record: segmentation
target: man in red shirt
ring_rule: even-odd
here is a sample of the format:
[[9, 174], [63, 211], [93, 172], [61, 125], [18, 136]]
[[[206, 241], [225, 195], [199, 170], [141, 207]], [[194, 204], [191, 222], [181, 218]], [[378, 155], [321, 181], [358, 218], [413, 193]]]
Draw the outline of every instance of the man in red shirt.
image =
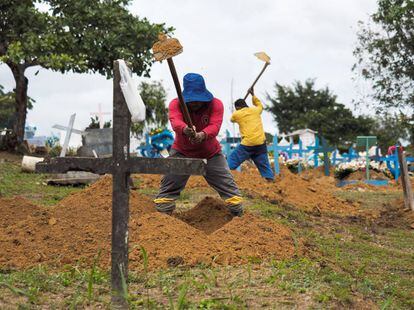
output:
[[[172, 100], [169, 106], [169, 117], [172, 127], [175, 132], [175, 140], [170, 152], [170, 157], [176, 157], [199, 158], [207, 159], [206, 172], [205, 178], [209, 185], [216, 190], [229, 207], [230, 213], [234, 216], [241, 216], [243, 212], [242, 199], [240, 192], [231, 173], [226, 160], [221, 151], [221, 146], [219, 142], [216, 138], [220, 130], [223, 118], [224, 109], [221, 101], [213, 96], [206, 88], [204, 80], [201, 75], [194, 73], [189, 73], [184, 76], [183, 82], [184, 86], [183, 94], [184, 100], [188, 107], [194, 125], [193, 129], [189, 128], [185, 122], [180, 107], [178, 98]], [[157, 210], [164, 213], [171, 214], [175, 208], [175, 200], [179, 198], [181, 192], [184, 188], [190, 176], [172, 175], [167, 175], [162, 178], [159, 192], [155, 200]]]

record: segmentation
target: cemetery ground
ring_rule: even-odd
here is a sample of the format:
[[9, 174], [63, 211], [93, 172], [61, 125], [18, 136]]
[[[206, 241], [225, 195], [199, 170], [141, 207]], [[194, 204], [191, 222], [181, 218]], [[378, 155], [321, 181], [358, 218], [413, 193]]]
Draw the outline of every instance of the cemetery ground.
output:
[[[158, 189], [159, 176], [133, 175], [135, 189], [131, 195], [129, 300], [131, 308], [212, 309], [268, 308], [314, 308], [405, 309], [414, 308], [414, 215], [404, 210], [400, 185], [392, 184], [388, 187], [376, 188], [365, 185], [336, 188], [332, 178], [323, 176], [322, 171], [309, 172], [299, 176], [282, 169], [282, 176], [273, 184], [261, 180], [254, 169], [245, 168], [243, 173], [234, 173], [246, 200], [246, 216], [232, 220], [226, 216], [219, 200], [203, 197], [216, 195], [200, 177], [192, 177], [178, 204], [178, 217], [172, 218], [152, 212], [151, 199]], [[46, 176], [20, 173], [20, 157], [0, 152], [0, 309], [71, 308], [109, 308], [110, 296], [109, 260], [111, 179], [107, 176], [88, 188], [45, 186]]]

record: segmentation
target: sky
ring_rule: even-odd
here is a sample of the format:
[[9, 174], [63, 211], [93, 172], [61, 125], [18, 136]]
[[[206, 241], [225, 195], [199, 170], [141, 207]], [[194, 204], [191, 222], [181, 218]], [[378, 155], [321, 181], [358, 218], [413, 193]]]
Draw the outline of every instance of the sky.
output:
[[[225, 104], [225, 111], [222, 133], [228, 128], [232, 133], [234, 128], [229, 120], [231, 113], [231, 101], [244, 96], [248, 88], [262, 68], [263, 63], [253, 56], [255, 52], [264, 51], [272, 58], [271, 63], [256, 87], [256, 94], [266, 106], [266, 93], [272, 94], [275, 82], [289, 86], [296, 80], [303, 81], [309, 78], [315, 78], [317, 87], [329, 87], [338, 97], [338, 101], [353, 109], [352, 101], [366, 91], [366, 84], [352, 79], [354, 75], [351, 70], [355, 60], [352, 52], [357, 42], [358, 21], [364, 21], [377, 9], [375, 0], [206, 0], [134, 0], [128, 9], [134, 14], [157, 23], [163, 22], [176, 28], [174, 36], [179, 39], [185, 51], [173, 59], [180, 77], [189, 72], [200, 73], [205, 77], [207, 88]], [[27, 70], [26, 75], [29, 80], [29, 95], [36, 100], [33, 110], [28, 113], [27, 124], [37, 126], [37, 135], [48, 135], [60, 132], [51, 128], [55, 124], [66, 125], [72, 113], [76, 113], [75, 128], [84, 129], [90, 122], [91, 112], [97, 111], [100, 103], [105, 112], [112, 112], [112, 81], [98, 74], [62, 74], [35, 67]], [[151, 80], [162, 80], [168, 92], [168, 101], [176, 97], [175, 91], [167, 63], [154, 63], [151, 72]], [[15, 85], [11, 72], [6, 65], [0, 63], [0, 84], [4, 86], [6, 91], [11, 90]], [[271, 116], [266, 112], [263, 117], [265, 130], [271, 133], [277, 133], [277, 127]], [[73, 135], [70, 145], [80, 145], [80, 137]], [[362, 107], [358, 112], [369, 112]], [[138, 76], [137, 80], [148, 80]]]

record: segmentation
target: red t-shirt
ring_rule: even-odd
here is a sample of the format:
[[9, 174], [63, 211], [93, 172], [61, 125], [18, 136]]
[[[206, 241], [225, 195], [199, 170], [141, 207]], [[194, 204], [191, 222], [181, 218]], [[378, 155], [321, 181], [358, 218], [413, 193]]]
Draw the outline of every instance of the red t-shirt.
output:
[[183, 135], [183, 130], [187, 125], [184, 120], [178, 99], [178, 97], [170, 102], [169, 107], [169, 118], [173, 129], [176, 133], [174, 143], [172, 147], [173, 148], [187, 157], [196, 158], [204, 158], [209, 159], [221, 151], [221, 146], [219, 142], [216, 138], [220, 130], [223, 118], [224, 109], [222, 103], [219, 99], [215, 98], [210, 102], [205, 105], [202, 109], [196, 112], [190, 112], [191, 118], [198, 133], [202, 131], [206, 133], [206, 139], [200, 144], [192, 144], [187, 136]]

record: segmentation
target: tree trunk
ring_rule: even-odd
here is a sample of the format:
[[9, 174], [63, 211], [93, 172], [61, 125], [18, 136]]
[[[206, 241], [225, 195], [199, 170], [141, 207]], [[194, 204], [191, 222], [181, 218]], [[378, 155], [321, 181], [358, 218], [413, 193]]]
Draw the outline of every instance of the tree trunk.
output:
[[25, 66], [20, 64], [18, 65], [12, 64], [8, 64], [13, 74], [16, 83], [15, 94], [15, 120], [13, 130], [16, 136], [17, 140], [17, 145], [19, 145], [23, 142], [24, 138], [25, 127], [27, 111], [28, 99], [27, 91], [28, 87], [28, 80], [24, 74], [25, 70]]

